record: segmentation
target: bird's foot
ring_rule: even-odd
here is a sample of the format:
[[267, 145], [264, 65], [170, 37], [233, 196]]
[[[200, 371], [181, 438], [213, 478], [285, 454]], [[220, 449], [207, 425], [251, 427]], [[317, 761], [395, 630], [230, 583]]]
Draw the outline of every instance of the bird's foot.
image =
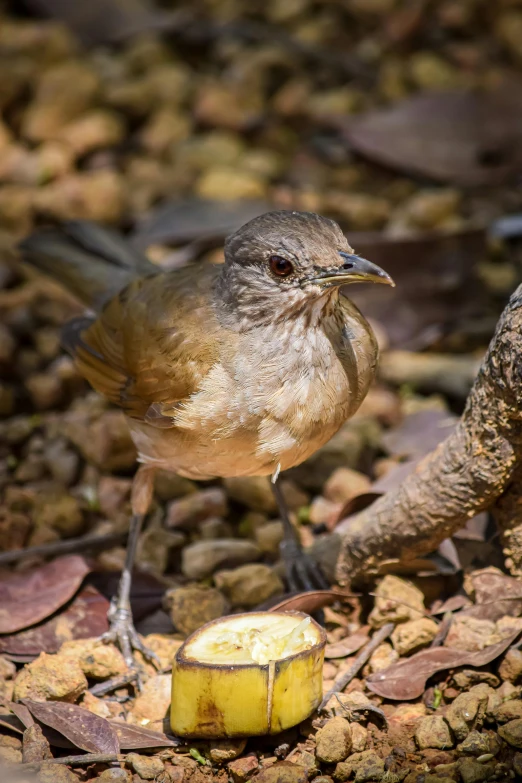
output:
[[282, 541], [280, 548], [282, 558], [285, 565], [286, 576], [289, 590], [292, 592], [329, 589], [330, 587], [318, 564], [311, 556], [304, 552], [297, 540], [291, 540], [287, 539]]
[[113, 605], [110, 609], [108, 615], [110, 629], [100, 639], [105, 643], [113, 643], [117, 645], [122, 653], [127, 666], [131, 669], [138, 669], [137, 664], [133, 652], [136, 651], [141, 653], [145, 659], [152, 663], [157, 669], [161, 669], [161, 663], [157, 655], [151, 650], [145, 646], [134, 626], [130, 608], [124, 608]]

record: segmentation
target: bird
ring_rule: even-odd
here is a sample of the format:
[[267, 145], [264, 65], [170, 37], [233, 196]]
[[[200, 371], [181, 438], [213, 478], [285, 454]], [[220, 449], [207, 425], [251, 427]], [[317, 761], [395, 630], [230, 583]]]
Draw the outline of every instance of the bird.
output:
[[159, 468], [196, 480], [243, 476], [270, 476], [284, 529], [281, 551], [290, 590], [328, 587], [318, 565], [303, 551], [290, 518], [278, 480], [280, 473], [302, 462], [323, 446], [358, 409], [376, 373], [378, 345], [369, 323], [346, 294], [346, 285], [361, 282], [395, 285], [386, 271], [355, 253], [337, 222], [314, 213], [278, 210], [255, 217], [225, 239], [224, 264], [196, 263], [172, 270], [161, 270], [116, 232], [82, 220], [38, 229], [18, 245], [23, 260], [61, 283], [89, 309], [64, 326], [62, 343], [74, 358], [77, 369], [95, 389], [124, 411], [137, 452], [139, 467], [132, 482], [130, 527], [124, 567], [109, 613], [109, 630], [103, 638], [118, 644], [129, 667], [135, 665], [135, 650], [153, 658], [134, 628], [130, 602], [131, 579], [138, 538], [153, 496], [154, 475]]

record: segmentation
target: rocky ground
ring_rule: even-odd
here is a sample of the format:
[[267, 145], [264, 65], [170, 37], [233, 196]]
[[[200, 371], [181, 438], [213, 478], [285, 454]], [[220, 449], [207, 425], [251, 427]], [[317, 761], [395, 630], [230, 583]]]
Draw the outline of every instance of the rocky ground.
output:
[[[507, 575], [497, 539], [482, 516], [432, 558], [397, 564], [352, 599], [339, 592], [288, 597], [278, 550], [282, 529], [267, 480], [241, 479], [199, 484], [174, 476], [158, 475], [155, 506], [139, 545], [133, 607], [139, 630], [161, 660], [161, 673], [142, 660], [142, 690], [125, 681], [125, 664], [117, 649], [94, 641], [106, 628], [106, 610], [123, 562], [135, 452], [122, 415], [90, 390], [60, 348], [60, 327], [80, 306], [56, 286], [20, 268], [14, 245], [37, 224], [68, 218], [97, 220], [126, 232], [157, 264], [220, 263], [224, 233], [268, 206], [315, 210], [336, 218], [370, 256], [398, 278], [397, 298], [386, 312], [369, 297], [360, 303], [372, 316], [384, 352], [380, 378], [360, 410], [323, 451], [282, 480], [298, 531], [333, 583], [337, 521], [390, 487], [453, 427], [501, 307], [520, 278], [519, 247], [491, 222], [522, 209], [517, 156], [504, 157], [506, 138], [517, 147], [516, 88], [507, 114], [495, 103], [480, 123], [454, 121], [442, 158], [459, 153], [450, 174], [425, 138], [425, 172], [411, 159], [410, 117], [397, 137], [366, 158], [359, 157], [355, 120], [419, 94], [430, 97], [438, 90], [486, 88], [497, 94], [521, 75], [522, 11], [516, 2], [399, 3], [392, 0], [351, 0], [344, 4], [278, 0], [245, 10], [231, 2], [187, 4], [193, 25], [166, 36], [146, 32], [120, 44], [82, 47], [64, 25], [15, 15], [12, 3], [0, 2], [0, 489], [0, 759], [5, 779], [49, 782], [155, 780], [161, 783], [220, 781], [271, 783], [405, 781], [409, 783], [504, 781], [522, 776], [522, 654], [517, 644], [522, 626], [522, 582]], [[218, 743], [177, 743], [168, 730], [171, 660], [184, 638], [206, 621], [230, 612], [283, 603], [285, 608], [322, 613], [328, 638], [324, 691], [342, 690], [308, 721], [280, 737]], [[385, 169], [374, 163], [391, 149], [404, 163]], [[179, 201], [165, 215], [156, 208], [175, 196]], [[494, 117], [495, 133], [474, 137]], [[430, 349], [424, 353], [398, 351], [403, 348]]]
[[[182, 633], [144, 635], [145, 641], [155, 650], [164, 668], [160, 674], [142, 660], [142, 686], [139, 692], [117, 683], [127, 668], [117, 648], [89, 638], [62, 643], [56, 654], [42, 653], [18, 671], [9, 654], [1, 657], [3, 711], [0, 715], [0, 756], [8, 780], [30, 780], [37, 771], [41, 781], [142, 781], [201, 783], [211, 778], [239, 783], [254, 778], [257, 783], [301, 783], [313, 779], [319, 783], [354, 781], [406, 781], [410, 783], [505, 781], [522, 776], [522, 655], [517, 642], [522, 628], [520, 583], [492, 567], [469, 574], [463, 591], [444, 603], [436, 601], [428, 611], [425, 594], [412, 582], [390, 575], [379, 581], [366, 624], [362, 624], [359, 599], [323, 609], [328, 635], [324, 673], [324, 694], [348, 685], [325, 700], [325, 705], [306, 722], [276, 737], [217, 741], [178, 741], [169, 734], [170, 670], [173, 655], [181, 643]], [[186, 586], [167, 593], [171, 617], [183, 629], [223, 612], [224, 596], [213, 587]], [[202, 611], [199, 618], [185, 612], [196, 592]], [[110, 746], [110, 736], [114, 731], [119, 739], [116, 748]]]

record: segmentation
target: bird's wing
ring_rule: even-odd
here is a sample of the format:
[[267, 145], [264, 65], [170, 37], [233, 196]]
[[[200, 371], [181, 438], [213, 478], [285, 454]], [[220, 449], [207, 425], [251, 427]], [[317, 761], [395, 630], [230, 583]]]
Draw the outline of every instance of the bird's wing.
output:
[[215, 316], [210, 300], [214, 269], [202, 265], [134, 281], [118, 295], [108, 302], [99, 316], [79, 337], [74, 346], [74, 354], [79, 371], [93, 387], [123, 409], [130, 417], [147, 421], [157, 427], [174, 426], [173, 420], [180, 405], [198, 389], [203, 379], [219, 358], [219, 335], [221, 328]]

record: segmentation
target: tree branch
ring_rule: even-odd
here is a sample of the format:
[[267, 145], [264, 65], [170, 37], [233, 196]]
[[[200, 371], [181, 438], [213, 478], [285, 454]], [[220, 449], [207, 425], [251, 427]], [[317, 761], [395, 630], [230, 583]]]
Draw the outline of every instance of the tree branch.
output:
[[512, 295], [500, 319], [495, 333], [467, 401], [464, 412], [454, 432], [433, 452], [424, 459], [399, 487], [385, 495], [359, 514], [342, 522], [337, 529], [343, 540], [338, 566], [338, 579], [345, 584], [362, 574], [375, 573], [384, 562], [399, 559], [405, 561], [434, 550], [442, 541], [464, 525], [474, 515], [492, 506], [510, 484], [522, 454], [522, 285]]
[[522, 460], [518, 465], [510, 483], [503, 495], [501, 495], [492, 509], [492, 513], [498, 529], [500, 533], [503, 546], [503, 552], [506, 558], [505, 564], [513, 576], [522, 576]]

